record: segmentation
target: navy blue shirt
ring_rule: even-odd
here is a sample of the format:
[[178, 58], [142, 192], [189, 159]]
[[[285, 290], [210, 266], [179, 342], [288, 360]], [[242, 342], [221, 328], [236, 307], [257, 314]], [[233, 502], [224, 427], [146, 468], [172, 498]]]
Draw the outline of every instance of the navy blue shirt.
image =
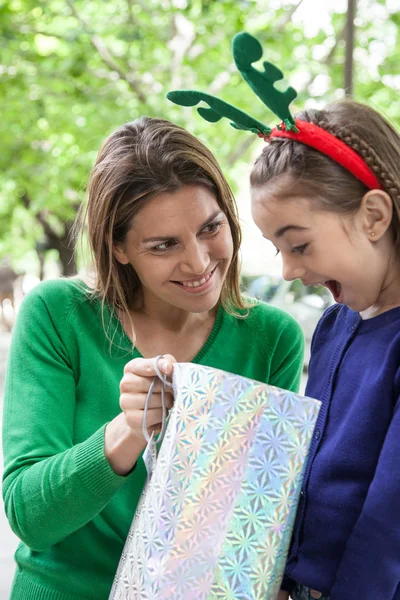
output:
[[[331, 600], [400, 600], [400, 308], [395, 308], [368, 320], [362, 320], [359, 314], [342, 305], [335, 305], [328, 309], [320, 321], [314, 334], [306, 395], [319, 399], [322, 403], [307, 463], [286, 572], [287, 577], [331, 596]], [[284, 589], [290, 587], [290, 581], [285, 581]]]

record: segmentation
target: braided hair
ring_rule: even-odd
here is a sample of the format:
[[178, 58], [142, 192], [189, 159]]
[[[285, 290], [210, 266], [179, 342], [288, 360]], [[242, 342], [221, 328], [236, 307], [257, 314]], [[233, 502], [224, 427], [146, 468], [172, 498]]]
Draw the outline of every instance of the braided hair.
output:
[[[318, 201], [323, 208], [334, 212], [355, 213], [359, 207], [362, 198], [369, 189], [353, 175], [330, 158], [318, 151], [299, 142], [283, 138], [272, 138], [256, 161], [250, 177], [251, 187], [256, 188], [268, 183], [274, 195], [287, 197], [300, 194]], [[382, 186], [392, 199], [394, 210], [391, 224], [396, 244], [400, 248], [400, 135], [379, 113], [365, 105], [352, 101], [346, 100], [328, 105], [324, 110], [309, 109], [297, 114], [296, 118], [313, 123], [324, 129], [345, 143], [360, 155], [377, 177]]]

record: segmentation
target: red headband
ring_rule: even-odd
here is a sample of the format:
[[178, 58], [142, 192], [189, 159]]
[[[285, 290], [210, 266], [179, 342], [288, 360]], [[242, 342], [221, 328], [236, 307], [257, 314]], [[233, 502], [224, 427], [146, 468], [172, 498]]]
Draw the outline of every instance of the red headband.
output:
[[261, 136], [267, 141], [272, 137], [281, 137], [294, 140], [314, 148], [327, 156], [350, 172], [366, 186], [370, 189], [382, 189], [380, 182], [359, 154], [358, 154], [346, 144], [327, 131], [313, 123], [300, 120], [295, 120], [295, 124], [299, 131], [287, 130], [284, 123], [277, 128], [274, 128], [269, 136]]

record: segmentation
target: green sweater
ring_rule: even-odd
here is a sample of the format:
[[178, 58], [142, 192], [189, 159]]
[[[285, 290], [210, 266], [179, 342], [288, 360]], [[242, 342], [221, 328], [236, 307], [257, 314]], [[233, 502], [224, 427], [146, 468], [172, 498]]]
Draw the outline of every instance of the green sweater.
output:
[[[90, 300], [83, 284], [76, 280], [61, 279], [40, 284], [27, 295], [20, 309], [11, 344], [6, 380], [3, 426], [4, 459], [3, 492], [5, 508], [12, 529], [22, 541], [16, 552], [17, 569], [11, 600], [104, 600], [108, 597], [125, 539], [145, 481], [145, 468], [141, 458], [132, 474], [126, 477], [115, 475], [104, 456], [104, 428], [119, 412], [119, 384], [126, 362], [141, 355], [131, 344], [116, 317], [105, 316], [109, 337], [113, 337], [113, 346], [104, 332], [99, 301]], [[297, 392], [301, 373], [303, 353], [303, 337], [299, 326], [285, 313], [264, 303], [251, 309], [249, 318], [238, 319], [229, 315], [220, 307], [212, 332], [193, 362], [218, 368]]]

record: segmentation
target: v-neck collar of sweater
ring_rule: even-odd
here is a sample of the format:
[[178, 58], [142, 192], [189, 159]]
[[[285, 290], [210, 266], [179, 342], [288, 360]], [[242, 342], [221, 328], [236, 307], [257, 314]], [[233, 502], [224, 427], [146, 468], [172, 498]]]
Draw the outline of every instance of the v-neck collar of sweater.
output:
[[[117, 315], [106, 302], [104, 307], [108, 320], [118, 337], [117, 344], [120, 349], [129, 350], [132, 354], [132, 358], [144, 358], [140, 351], [136, 347], [132, 347], [132, 342], [124, 329], [120, 320]], [[221, 303], [220, 302], [213, 327], [204, 345], [190, 362], [199, 364], [212, 346], [218, 335], [226, 313]], [[82, 279], [81, 282], [88, 292], [90, 292], [90, 288]], [[101, 305], [100, 299], [97, 299], [98, 304]]]

